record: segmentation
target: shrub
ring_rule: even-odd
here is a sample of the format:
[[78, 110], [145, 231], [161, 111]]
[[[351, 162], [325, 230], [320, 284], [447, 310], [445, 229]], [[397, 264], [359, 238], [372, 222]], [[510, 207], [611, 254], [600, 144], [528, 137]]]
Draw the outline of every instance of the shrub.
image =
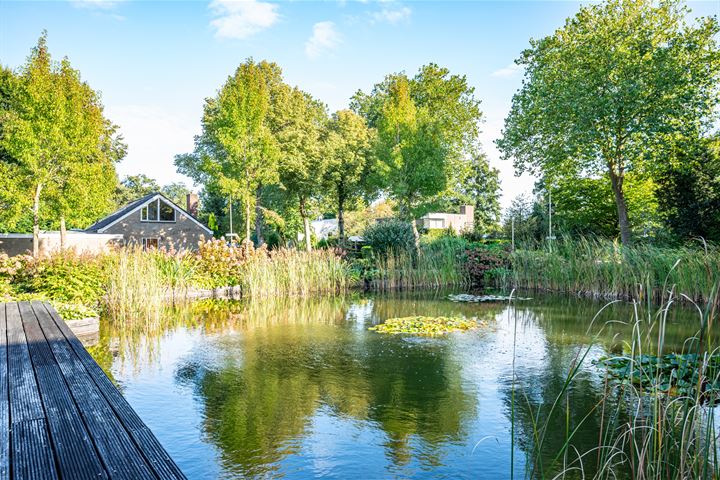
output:
[[414, 251], [414, 237], [411, 225], [407, 222], [397, 219], [388, 219], [368, 226], [363, 233], [364, 240], [373, 250], [379, 256], [385, 257], [391, 252], [398, 254], [410, 252]]
[[105, 286], [107, 282], [107, 274], [103, 257], [80, 255], [68, 252], [48, 258], [35, 259], [26, 256], [19, 259], [21, 266], [16, 272], [13, 279], [19, 292], [36, 294], [40, 297], [68, 303], [98, 304], [105, 291]]
[[503, 277], [508, 270], [509, 265], [507, 252], [499, 248], [488, 247], [481, 245], [475, 245], [465, 251], [465, 270], [470, 281], [473, 285], [480, 286], [488, 286], [492, 283], [497, 283], [498, 277]]

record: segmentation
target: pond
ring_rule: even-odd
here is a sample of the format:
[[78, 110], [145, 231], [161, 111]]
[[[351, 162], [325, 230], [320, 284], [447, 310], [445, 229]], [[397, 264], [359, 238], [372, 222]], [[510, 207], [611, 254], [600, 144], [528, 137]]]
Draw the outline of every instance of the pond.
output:
[[[538, 408], [545, 409], [554, 401], [575, 358], [589, 343], [588, 326], [604, 303], [548, 296], [512, 303], [463, 304], [447, 301], [447, 292], [416, 293], [246, 302], [201, 301], [176, 310], [154, 329], [116, 332], [104, 321], [99, 343], [89, 349], [189, 478], [307, 478], [312, 476], [342, 478], [510, 478], [512, 468], [516, 477], [523, 478], [533, 442], [532, 417]], [[436, 338], [381, 334], [367, 329], [390, 317], [420, 316], [461, 316], [482, 319], [488, 327]], [[569, 395], [569, 413], [556, 418], [558, 434], [548, 439], [542, 454], [550, 457], [563, 444], [566, 422], [575, 425], [595, 406], [603, 391], [603, 373], [588, 360]], [[589, 355], [591, 359], [624, 349], [622, 342], [630, 338], [630, 327], [609, 320], [630, 321], [632, 305], [616, 303], [605, 309], [592, 325], [605, 325], [605, 330]], [[681, 349], [683, 340], [696, 333], [698, 321], [692, 310], [675, 308], [670, 313], [665, 341], [668, 349]], [[597, 446], [599, 425], [590, 417], [573, 442], [580, 451]]]

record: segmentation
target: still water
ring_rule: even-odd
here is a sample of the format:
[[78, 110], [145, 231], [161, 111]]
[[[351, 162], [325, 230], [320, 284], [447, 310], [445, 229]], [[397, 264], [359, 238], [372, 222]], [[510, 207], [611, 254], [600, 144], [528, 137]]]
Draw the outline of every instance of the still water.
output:
[[[510, 478], [512, 465], [516, 478], [523, 478], [533, 443], [531, 424], [534, 412], [546, 410], [559, 393], [574, 358], [591, 343], [588, 327], [603, 303], [560, 297], [542, 297], [512, 304], [460, 304], [447, 301], [447, 292], [248, 302], [198, 302], [167, 315], [162, 325], [152, 330], [117, 332], [105, 321], [98, 344], [89, 349], [190, 479], [323, 477], [367, 479], [384, 478]], [[437, 338], [389, 336], [367, 330], [388, 318], [413, 315], [477, 317], [488, 322], [489, 328]], [[570, 418], [557, 417], [557, 433], [545, 445], [548, 457], [563, 444], [566, 421], [575, 426], [602, 397], [603, 374], [587, 360], [569, 395]], [[617, 303], [605, 309], [592, 324], [605, 326], [588, 359], [623, 350], [631, 328], [611, 321], [630, 321], [632, 305]], [[669, 314], [666, 345], [680, 350], [683, 340], [697, 332], [697, 320], [692, 311], [675, 308]], [[597, 445], [599, 425], [590, 417], [573, 443], [581, 452]], [[515, 394], [514, 431], [511, 420], [513, 390]]]

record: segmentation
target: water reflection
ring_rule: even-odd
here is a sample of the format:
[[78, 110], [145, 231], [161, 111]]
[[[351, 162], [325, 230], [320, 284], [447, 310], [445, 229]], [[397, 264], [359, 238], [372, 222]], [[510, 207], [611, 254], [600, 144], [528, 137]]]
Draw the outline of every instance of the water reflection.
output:
[[[600, 400], [604, 380], [592, 366], [585, 367], [563, 400], [562, 413], [549, 418], [545, 442], [538, 456], [535, 424], [546, 416], [563, 386], [568, 370], [589, 341], [588, 325], [602, 304], [574, 299], [545, 297], [519, 304], [460, 304], [447, 301], [443, 292], [254, 302], [197, 302], [174, 309], [160, 327], [119, 333], [105, 323], [93, 355], [112, 376], [190, 478], [305, 477], [316, 475], [369, 478], [390, 476], [438, 478], [502, 478], [510, 475], [512, 443], [510, 418], [515, 418], [515, 472], [521, 477], [525, 468], [546, 475], [559, 469], [553, 457], [565, 440], [565, 434], [584, 421], [573, 443], [580, 452], [596, 447], [600, 426], [595, 417], [584, 418]], [[366, 328], [387, 318], [422, 314], [478, 317], [490, 322], [490, 329], [435, 339], [406, 338], [369, 332]], [[591, 357], [622, 348], [630, 327], [608, 321], [629, 321], [630, 305], [618, 304], [606, 308], [595, 322], [604, 329]], [[676, 308], [670, 317], [667, 344], [677, 346], [696, 329], [690, 314]]]

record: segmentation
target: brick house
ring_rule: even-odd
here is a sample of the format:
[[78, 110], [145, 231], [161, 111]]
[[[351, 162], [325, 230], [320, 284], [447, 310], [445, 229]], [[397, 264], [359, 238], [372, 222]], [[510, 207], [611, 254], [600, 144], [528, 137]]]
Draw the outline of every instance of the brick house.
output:
[[86, 233], [107, 234], [118, 234], [123, 236], [123, 244], [128, 245], [140, 245], [144, 248], [173, 248], [177, 250], [190, 249], [196, 249], [200, 240], [212, 238], [213, 232], [195, 218], [198, 205], [198, 196], [190, 193], [187, 197], [187, 209], [182, 208], [160, 193], [151, 193], [125, 206], [108, 216], [100, 220], [85, 230]]

